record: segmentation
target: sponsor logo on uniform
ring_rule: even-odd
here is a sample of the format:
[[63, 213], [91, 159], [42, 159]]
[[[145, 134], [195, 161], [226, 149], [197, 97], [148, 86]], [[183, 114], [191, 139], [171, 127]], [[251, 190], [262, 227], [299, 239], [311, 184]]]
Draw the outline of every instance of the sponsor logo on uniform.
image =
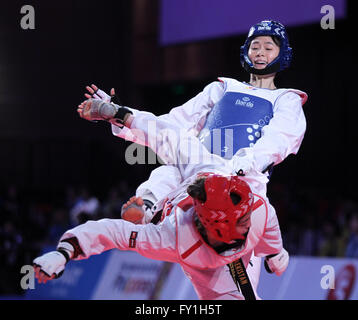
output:
[[244, 97], [240, 99], [240, 98], [235, 101], [235, 105], [251, 108], [253, 108], [254, 104], [250, 99], [250, 98], [246, 96]]

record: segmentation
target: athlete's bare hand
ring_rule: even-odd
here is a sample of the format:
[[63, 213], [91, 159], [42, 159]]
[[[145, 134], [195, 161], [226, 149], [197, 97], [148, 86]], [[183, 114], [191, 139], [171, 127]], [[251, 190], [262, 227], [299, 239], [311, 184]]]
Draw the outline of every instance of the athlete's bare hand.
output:
[[92, 84], [90, 85], [92, 86], [86, 86], [86, 88], [89, 93], [86, 93], [84, 94], [87, 99], [93, 99], [93, 98], [102, 100], [106, 102], [110, 102], [111, 101], [111, 97], [115, 95], [115, 90], [113, 87], [110, 91], [110, 95], [106, 94], [103, 90], [99, 89], [96, 85]]

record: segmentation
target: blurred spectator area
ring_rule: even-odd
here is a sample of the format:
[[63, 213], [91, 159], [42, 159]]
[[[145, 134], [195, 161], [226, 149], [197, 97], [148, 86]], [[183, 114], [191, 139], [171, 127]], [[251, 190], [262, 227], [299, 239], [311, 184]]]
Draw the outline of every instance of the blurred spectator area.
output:
[[[158, 115], [186, 102], [219, 76], [229, 77], [248, 82], [248, 75], [239, 64], [239, 50], [247, 35], [238, 35], [169, 46], [160, 46], [158, 40], [160, 0], [105, 0], [99, 5], [97, 0], [33, 1], [36, 13], [36, 29], [27, 31], [21, 30], [19, 23], [22, 1], [15, 0], [7, 3], [0, 12], [0, 237], [1, 275], [0, 294], [19, 293], [20, 267], [31, 262], [38, 255], [45, 244], [55, 244], [62, 232], [73, 225], [77, 219], [98, 219], [104, 217], [117, 217], [121, 206], [157, 165], [128, 164], [125, 155], [128, 143], [113, 136], [108, 123], [91, 123], [78, 117], [76, 107], [84, 98], [85, 86], [94, 83], [107, 92], [114, 86], [123, 105], [153, 112]], [[307, 131], [298, 154], [287, 159], [275, 169], [268, 188], [268, 195], [277, 212], [286, 248], [293, 255], [339, 256], [358, 257], [357, 187], [352, 185], [357, 179], [355, 148], [358, 139], [356, 125], [357, 113], [355, 91], [355, 75], [345, 63], [355, 61], [352, 42], [346, 40], [347, 30], [353, 30], [353, 1], [348, 0], [347, 19], [336, 21], [334, 30], [323, 30], [318, 23], [288, 29], [294, 56], [291, 67], [278, 76], [277, 83], [278, 87], [293, 87], [307, 92], [309, 97], [304, 109], [307, 120]]]
[[[116, 182], [111, 186], [105, 184], [100, 193], [93, 192], [90, 187], [83, 185], [68, 185], [62, 189], [58, 188], [55, 193], [50, 193], [46, 190], [30, 190], [11, 184], [1, 188], [0, 199], [0, 256], [1, 260], [0, 271], [2, 275], [0, 294], [21, 294], [19, 283], [21, 275], [19, 271], [24, 264], [31, 264], [34, 257], [38, 256], [44, 247], [50, 245], [56, 245], [60, 237], [66, 230], [86, 221], [104, 218], [120, 218], [120, 211], [122, 206], [136, 190], [124, 179]], [[337, 257], [349, 257], [358, 258], [358, 201], [335, 194], [334, 190], [311, 189], [299, 190], [273, 181], [269, 186], [269, 197], [277, 212], [281, 228], [284, 245], [291, 255]]]

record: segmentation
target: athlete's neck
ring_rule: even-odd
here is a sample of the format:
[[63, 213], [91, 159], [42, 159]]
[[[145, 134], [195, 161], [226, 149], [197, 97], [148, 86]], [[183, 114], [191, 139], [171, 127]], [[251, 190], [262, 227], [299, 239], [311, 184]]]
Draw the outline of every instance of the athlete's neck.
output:
[[264, 75], [260, 75], [250, 74], [250, 79], [249, 84], [255, 87], [259, 88], [270, 89], [272, 90], [277, 89], [274, 83], [275, 73], [274, 74]]

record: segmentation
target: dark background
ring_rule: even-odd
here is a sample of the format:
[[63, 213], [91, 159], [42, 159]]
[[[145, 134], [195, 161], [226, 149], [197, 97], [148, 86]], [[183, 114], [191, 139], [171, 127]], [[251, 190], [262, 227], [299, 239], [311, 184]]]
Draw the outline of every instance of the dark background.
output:
[[[75, 107], [83, 100], [84, 86], [94, 83], [108, 92], [114, 86], [124, 104], [162, 114], [192, 97], [218, 76], [233, 77], [243, 81], [249, 77], [239, 64], [239, 48], [245, 39], [245, 35], [166, 47], [158, 46], [158, 20], [159, 4], [157, 0], [108, 1], [92, 1], [10, 1], [0, 9], [0, 167], [2, 184], [14, 183], [27, 188], [54, 191], [69, 183], [84, 183], [103, 188], [116, 180], [129, 178], [135, 187], [150, 170], [144, 166], [128, 166], [124, 160], [125, 142], [112, 136], [108, 124], [93, 124], [78, 118]], [[310, 186], [333, 189], [350, 197], [356, 197], [355, 179], [356, 173], [355, 153], [357, 112], [354, 103], [356, 68], [352, 38], [347, 36], [352, 25], [350, 5], [353, 1], [348, 1], [348, 19], [336, 21], [335, 30], [322, 30], [319, 23], [288, 29], [294, 53], [292, 67], [278, 76], [278, 86], [300, 89], [308, 93], [309, 98], [304, 108], [308, 123], [306, 135], [299, 153], [294, 159], [288, 158], [275, 172], [274, 179], [299, 186], [303, 188]], [[20, 26], [20, 8], [25, 4], [31, 4], [35, 9], [35, 30], [23, 30]]]
[[[114, 86], [123, 104], [158, 114], [167, 113], [170, 109], [187, 101], [219, 76], [230, 77], [247, 82], [248, 76], [239, 64], [239, 49], [245, 39], [245, 35], [163, 47], [158, 46], [159, 16], [159, 0], [53, 1], [14, 1], [0, 5], [0, 201], [9, 198], [9, 187], [16, 187], [18, 205], [35, 199], [43, 204], [62, 201], [68, 187], [86, 186], [102, 201], [110, 188], [126, 181], [129, 194], [133, 193], [138, 184], [145, 180], [156, 165], [129, 165], [125, 162], [124, 153], [128, 143], [113, 136], [108, 123], [94, 124], [79, 118], [75, 108], [84, 98], [85, 86], [93, 83], [107, 92]], [[304, 109], [307, 120], [307, 131], [298, 155], [289, 157], [275, 169], [269, 187], [269, 194], [285, 231], [285, 222], [290, 215], [305, 222], [305, 217], [315, 212], [315, 229], [324, 219], [331, 206], [357, 200], [357, 169], [356, 156], [358, 115], [355, 100], [357, 58], [353, 49], [355, 41], [352, 1], [347, 1], [347, 19], [336, 21], [334, 30], [322, 30], [320, 23], [287, 29], [294, 55], [291, 68], [279, 74], [277, 81], [278, 86], [295, 88], [307, 92], [309, 97]], [[35, 8], [35, 30], [22, 30], [20, 9], [27, 3]], [[32, 261], [29, 253], [22, 263]], [[318, 203], [314, 197], [325, 200]], [[21, 225], [19, 229], [24, 230], [27, 226]], [[3, 214], [2, 223], [7, 220]]]

